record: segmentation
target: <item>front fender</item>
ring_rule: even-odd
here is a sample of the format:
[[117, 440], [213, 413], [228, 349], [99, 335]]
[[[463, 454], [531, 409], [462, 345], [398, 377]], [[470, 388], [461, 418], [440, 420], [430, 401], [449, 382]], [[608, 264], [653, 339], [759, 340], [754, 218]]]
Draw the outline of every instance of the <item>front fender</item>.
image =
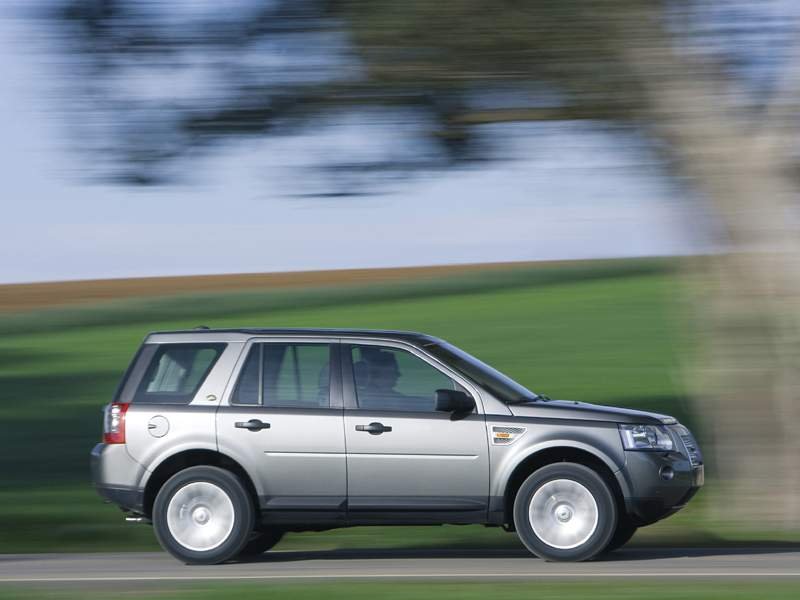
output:
[[526, 431], [520, 438], [510, 445], [491, 445], [492, 483], [490, 487], [490, 494], [495, 497], [504, 496], [509, 482], [515, 470], [527, 459], [544, 451], [562, 448], [584, 452], [602, 461], [615, 476], [622, 488], [624, 497], [629, 495], [628, 484], [619, 474], [625, 463], [625, 459], [616, 424], [608, 423], [575, 424], [531, 422], [516, 419], [512, 422], [488, 423], [491, 435], [491, 426], [525, 427]]

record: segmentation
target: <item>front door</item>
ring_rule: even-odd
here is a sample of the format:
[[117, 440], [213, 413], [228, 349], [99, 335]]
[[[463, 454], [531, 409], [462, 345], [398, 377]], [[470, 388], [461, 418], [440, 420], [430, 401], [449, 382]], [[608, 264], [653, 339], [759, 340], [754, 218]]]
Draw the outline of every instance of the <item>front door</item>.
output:
[[435, 404], [436, 390], [444, 388], [466, 390], [455, 378], [418, 349], [388, 342], [378, 344], [366, 341], [342, 346], [342, 356], [345, 403], [345, 433], [347, 449], [348, 519], [354, 522], [379, 522], [393, 519], [399, 522], [483, 522], [486, 517], [489, 489], [488, 440], [479, 399], [475, 398], [478, 407], [472, 414], [455, 420], [450, 413], [437, 412]]
[[333, 342], [297, 341], [254, 341], [246, 348], [235, 385], [218, 412], [217, 427], [220, 452], [240, 460], [248, 471], [258, 478], [257, 488], [265, 521], [303, 523], [343, 519], [346, 496], [346, 465], [337, 345]]

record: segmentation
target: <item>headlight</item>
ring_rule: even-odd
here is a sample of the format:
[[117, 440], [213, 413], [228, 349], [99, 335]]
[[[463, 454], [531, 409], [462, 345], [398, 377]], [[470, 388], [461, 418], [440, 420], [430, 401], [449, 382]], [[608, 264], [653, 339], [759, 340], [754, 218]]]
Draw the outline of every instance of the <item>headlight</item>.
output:
[[645, 450], [668, 451], [673, 450], [673, 442], [665, 427], [654, 425], [634, 425], [620, 424], [619, 429], [623, 445], [626, 450]]

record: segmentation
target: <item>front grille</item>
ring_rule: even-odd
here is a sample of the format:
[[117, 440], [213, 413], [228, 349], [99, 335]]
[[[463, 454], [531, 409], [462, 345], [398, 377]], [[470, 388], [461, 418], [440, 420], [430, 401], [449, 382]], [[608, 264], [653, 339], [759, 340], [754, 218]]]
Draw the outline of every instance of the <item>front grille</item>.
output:
[[696, 467], [703, 464], [702, 455], [694, 438], [687, 428], [681, 425], [677, 425], [673, 428], [680, 438], [686, 451], [687, 456], [689, 459], [692, 466]]
[[699, 452], [693, 439], [691, 435], [682, 435], [681, 438], [687, 451], [692, 466], [699, 466], [702, 462], [700, 457]]

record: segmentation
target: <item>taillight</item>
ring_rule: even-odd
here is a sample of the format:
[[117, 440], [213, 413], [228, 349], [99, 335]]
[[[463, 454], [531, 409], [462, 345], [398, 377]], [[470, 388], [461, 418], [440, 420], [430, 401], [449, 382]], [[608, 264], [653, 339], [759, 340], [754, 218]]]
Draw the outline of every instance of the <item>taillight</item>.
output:
[[104, 422], [103, 438], [103, 442], [107, 444], [120, 444], [125, 443], [125, 415], [129, 405], [128, 403], [112, 403], [106, 407]]

